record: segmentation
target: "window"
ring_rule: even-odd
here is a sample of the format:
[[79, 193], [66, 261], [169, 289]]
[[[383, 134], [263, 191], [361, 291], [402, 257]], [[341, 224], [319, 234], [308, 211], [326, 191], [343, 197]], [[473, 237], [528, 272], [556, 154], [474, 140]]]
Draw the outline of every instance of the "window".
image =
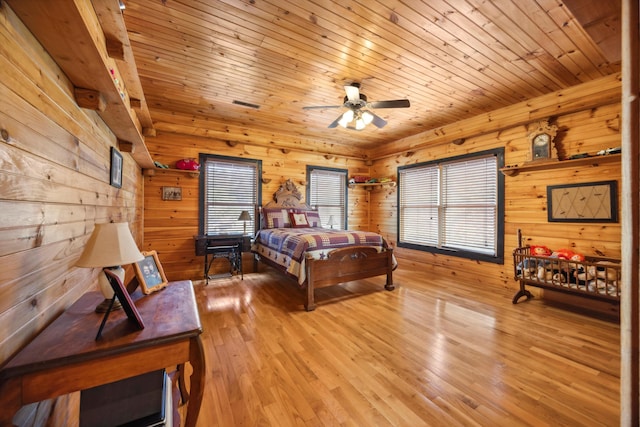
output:
[[307, 203], [317, 209], [320, 217], [321, 223], [323, 227], [330, 227], [329, 221], [333, 219], [334, 227], [347, 229], [346, 215], [347, 195], [347, 170], [339, 169], [308, 166], [307, 171], [308, 186]]
[[499, 149], [438, 161], [402, 167], [398, 169], [399, 190], [398, 195], [398, 246], [446, 254], [499, 263], [503, 263], [504, 197], [504, 178], [498, 169], [504, 165], [504, 149]]
[[257, 207], [261, 198], [261, 161], [249, 159], [200, 154], [201, 173], [200, 184], [200, 234], [243, 234], [245, 222], [238, 219], [242, 211], [248, 211], [252, 220], [246, 222], [246, 232], [251, 235], [255, 234], [256, 228], [256, 218]]

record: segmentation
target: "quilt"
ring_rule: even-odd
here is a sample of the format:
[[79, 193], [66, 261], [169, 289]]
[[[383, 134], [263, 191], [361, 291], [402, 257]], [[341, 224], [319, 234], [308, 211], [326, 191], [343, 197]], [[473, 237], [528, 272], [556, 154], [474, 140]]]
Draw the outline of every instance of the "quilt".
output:
[[307, 254], [316, 259], [325, 259], [331, 250], [350, 246], [368, 246], [375, 247], [379, 252], [387, 248], [387, 243], [379, 234], [371, 232], [327, 229], [323, 228], [271, 228], [258, 231], [251, 250], [260, 256], [266, 258], [282, 267], [286, 273], [296, 278], [301, 287], [306, 279], [305, 260]]

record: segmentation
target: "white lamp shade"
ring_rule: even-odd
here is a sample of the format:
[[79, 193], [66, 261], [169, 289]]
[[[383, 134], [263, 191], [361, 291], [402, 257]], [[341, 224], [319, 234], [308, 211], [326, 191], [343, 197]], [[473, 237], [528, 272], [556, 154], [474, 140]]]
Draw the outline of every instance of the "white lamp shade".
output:
[[92, 234], [86, 244], [82, 254], [76, 263], [77, 267], [87, 267], [91, 268], [98, 267], [111, 267], [134, 263], [144, 259], [135, 242], [129, 228], [128, 223], [110, 223], [96, 224]]

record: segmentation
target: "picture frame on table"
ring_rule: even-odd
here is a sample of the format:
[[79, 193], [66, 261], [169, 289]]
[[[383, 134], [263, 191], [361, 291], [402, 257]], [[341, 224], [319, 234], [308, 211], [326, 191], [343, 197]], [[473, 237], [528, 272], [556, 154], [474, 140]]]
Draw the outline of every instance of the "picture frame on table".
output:
[[116, 299], [119, 301], [130, 322], [134, 324], [137, 329], [141, 330], [145, 328], [143, 321], [126, 288], [116, 274], [108, 268], [104, 268], [103, 271], [107, 278], [114, 292], [111, 304], [105, 313], [99, 329], [95, 339], [97, 340], [101, 339], [101, 335], [109, 315], [113, 308]]
[[142, 291], [145, 295], [162, 289], [167, 286], [168, 282], [158, 257], [157, 251], [153, 250], [151, 251], [142, 252], [144, 259], [138, 262], [134, 263], [135, 272]]
[[111, 155], [110, 178], [110, 185], [117, 188], [122, 188], [123, 166], [123, 159], [122, 155], [115, 147], [111, 147]]

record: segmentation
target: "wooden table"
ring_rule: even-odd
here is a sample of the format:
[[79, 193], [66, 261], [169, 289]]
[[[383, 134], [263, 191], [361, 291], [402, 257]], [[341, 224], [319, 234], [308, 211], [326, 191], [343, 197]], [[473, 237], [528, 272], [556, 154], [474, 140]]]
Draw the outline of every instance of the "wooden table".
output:
[[[14, 414], [24, 405], [157, 370], [179, 366], [178, 379], [183, 398], [188, 403], [185, 427], [195, 427], [203, 396], [205, 376], [205, 361], [201, 338], [202, 328], [191, 281], [169, 282], [166, 289], [144, 296], [138, 289], [132, 297], [145, 325], [144, 329], [137, 331], [122, 310], [112, 312], [103, 331], [101, 340], [96, 341], [95, 336], [103, 316], [94, 312], [95, 308], [104, 298], [99, 292], [91, 292], [83, 295], [0, 370], [0, 426], [11, 426]], [[184, 365], [188, 361], [192, 366], [193, 372], [190, 378], [190, 397], [185, 388]]]

